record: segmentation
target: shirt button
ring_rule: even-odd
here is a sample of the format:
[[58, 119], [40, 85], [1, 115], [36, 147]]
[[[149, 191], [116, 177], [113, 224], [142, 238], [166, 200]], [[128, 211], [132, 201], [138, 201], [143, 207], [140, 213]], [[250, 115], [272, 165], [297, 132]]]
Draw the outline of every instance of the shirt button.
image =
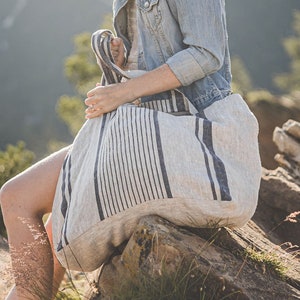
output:
[[145, 9], [146, 8], [149, 8], [150, 4], [147, 0], [144, 4]]

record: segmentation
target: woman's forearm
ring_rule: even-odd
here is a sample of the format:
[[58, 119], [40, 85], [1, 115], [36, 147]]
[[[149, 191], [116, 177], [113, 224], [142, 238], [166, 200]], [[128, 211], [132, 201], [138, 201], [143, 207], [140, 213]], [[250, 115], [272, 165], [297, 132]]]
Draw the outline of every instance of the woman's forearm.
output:
[[87, 93], [87, 98], [85, 99], [85, 103], [88, 107], [86, 110], [86, 118], [89, 119], [101, 116], [102, 114], [110, 112], [114, 110], [123, 104], [131, 102], [141, 97], [155, 94], [182, 86], [179, 81], [166, 63], [158, 68], [148, 72], [140, 76], [129, 80], [125, 82], [104, 86], [98, 86]]
[[180, 82], [166, 63], [158, 68], [148, 72], [138, 77], [132, 79], [128, 81], [124, 84], [124, 89], [130, 98], [127, 100], [133, 100], [145, 96], [153, 95], [162, 92], [180, 87], [181, 86]]

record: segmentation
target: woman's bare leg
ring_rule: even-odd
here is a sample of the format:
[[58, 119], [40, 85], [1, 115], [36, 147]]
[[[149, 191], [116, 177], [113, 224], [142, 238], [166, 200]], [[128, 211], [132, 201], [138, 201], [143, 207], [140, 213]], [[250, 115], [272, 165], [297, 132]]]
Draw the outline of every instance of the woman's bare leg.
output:
[[[59, 283], [63, 272], [58, 263], [55, 264], [57, 268], [54, 275], [54, 261], [51, 247], [42, 218], [47, 213], [51, 212], [57, 181], [62, 164], [68, 150], [68, 148], [64, 148], [34, 165], [8, 182], [2, 187], [0, 197], [2, 211], [8, 235], [12, 264], [16, 285], [14, 290], [7, 299], [51, 299], [53, 295], [53, 282]], [[51, 220], [47, 227], [48, 234], [51, 236]]]
[[[53, 294], [53, 298], [55, 296], [57, 292], [65, 273], [65, 270], [61, 265], [57, 259], [55, 255], [53, 255], [54, 264], [53, 281], [53, 286], [52, 290]], [[53, 248], [52, 229], [52, 219], [50, 215], [45, 225], [45, 227], [49, 240], [52, 250]], [[6, 299], [4, 300], [11, 300], [18, 299], [17, 296], [17, 291], [15, 285], [11, 290]]]
[[[54, 271], [53, 274], [53, 284], [52, 289], [53, 295], [56, 295], [57, 292], [61, 282], [64, 276], [65, 272], [65, 270], [61, 265], [54, 254], [53, 252]], [[51, 214], [45, 225], [46, 230], [49, 240], [51, 247], [51, 249], [53, 249], [53, 245], [52, 228], [52, 219]]]

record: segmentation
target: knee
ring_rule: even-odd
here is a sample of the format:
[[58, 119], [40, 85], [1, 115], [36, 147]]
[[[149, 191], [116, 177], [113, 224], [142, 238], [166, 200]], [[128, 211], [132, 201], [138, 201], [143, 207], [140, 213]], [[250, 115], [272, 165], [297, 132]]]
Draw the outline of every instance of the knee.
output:
[[16, 216], [18, 213], [18, 209], [16, 208], [20, 207], [17, 202], [18, 197], [16, 193], [15, 185], [13, 180], [9, 181], [3, 185], [0, 191], [0, 201], [1, 209], [3, 217], [5, 223], [9, 222], [10, 219], [14, 221]]
[[6, 209], [9, 203], [9, 199], [12, 197], [9, 195], [13, 193], [13, 188], [11, 186], [10, 182], [7, 182], [1, 187], [0, 192], [0, 201], [1, 209], [4, 211], [6, 211]]

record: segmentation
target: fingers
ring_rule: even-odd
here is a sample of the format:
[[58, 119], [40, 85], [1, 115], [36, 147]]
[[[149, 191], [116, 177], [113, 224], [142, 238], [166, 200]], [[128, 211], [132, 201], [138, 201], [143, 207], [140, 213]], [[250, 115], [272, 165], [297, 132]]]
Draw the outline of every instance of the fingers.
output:
[[91, 90], [87, 93], [87, 97], [85, 100], [85, 104], [88, 106], [85, 111], [85, 118], [88, 119], [98, 117], [110, 111], [110, 106], [107, 102], [107, 96], [105, 93], [103, 96], [103, 91], [101, 94], [101, 89], [105, 88], [104, 87], [97, 83], [95, 88]]
[[118, 105], [114, 105], [113, 103], [107, 103], [107, 101], [102, 101], [102, 102], [89, 105], [85, 111], [85, 117], [86, 119], [90, 119], [102, 116], [104, 114], [112, 111], [118, 107]]
[[87, 119], [97, 117], [114, 110], [118, 108], [119, 106], [132, 101], [130, 95], [125, 87], [127, 83], [119, 83], [117, 84], [113, 84], [105, 86], [98, 86], [98, 85], [87, 93], [87, 97], [85, 100], [85, 104], [89, 107], [85, 110]]
[[113, 38], [111, 41], [111, 46], [110, 44], [111, 49], [111, 53], [113, 57], [114, 61], [117, 66], [122, 67], [124, 63], [124, 47], [123, 40], [120, 38]]
[[85, 117], [86, 119], [90, 119], [98, 117], [104, 114], [104, 112], [102, 108], [100, 107], [101, 108], [96, 108], [95, 105], [91, 105], [93, 106], [89, 106], [85, 111], [85, 115], [86, 113]]
[[[96, 93], [99, 88], [101, 88], [101, 85], [98, 83], [97, 83], [95, 88], [94, 88], [87, 92], [87, 98], [91, 98], [91, 97], [95, 96]], [[93, 104], [92, 103], [90, 99], [86, 99], [85, 102], [86, 106], [87, 105]]]
[[94, 117], [99, 116], [103, 113], [101, 113], [101, 108], [98, 103], [95, 92], [96, 92], [95, 88], [87, 93], [87, 97], [89, 97], [85, 99], [85, 104], [88, 106], [85, 111], [85, 117], [88, 119]]

